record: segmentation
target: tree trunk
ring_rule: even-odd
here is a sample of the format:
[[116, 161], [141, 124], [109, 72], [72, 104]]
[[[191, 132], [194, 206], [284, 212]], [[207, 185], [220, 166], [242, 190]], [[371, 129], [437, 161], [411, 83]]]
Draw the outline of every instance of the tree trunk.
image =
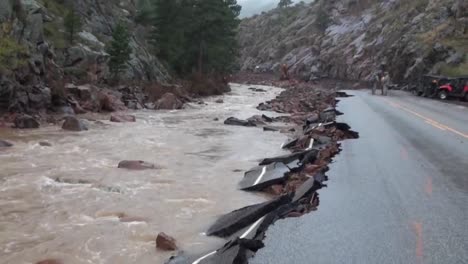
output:
[[198, 75], [201, 77], [203, 73], [203, 41], [200, 41], [199, 51], [198, 64]]

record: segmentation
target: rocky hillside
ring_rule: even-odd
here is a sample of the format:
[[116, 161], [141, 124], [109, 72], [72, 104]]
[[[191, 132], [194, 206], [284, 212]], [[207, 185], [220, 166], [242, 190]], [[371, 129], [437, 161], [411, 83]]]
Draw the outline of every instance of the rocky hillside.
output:
[[240, 27], [239, 40], [242, 48], [240, 64], [243, 71], [277, 71], [281, 63], [287, 63], [292, 72], [306, 80], [324, 76], [353, 80], [369, 80], [374, 72], [383, 64], [390, 73], [394, 82], [403, 83], [415, 81], [423, 74], [434, 73], [453, 75], [468, 74], [468, 0], [336, 0], [332, 1], [323, 0], [310, 4], [300, 4], [289, 8], [273, 10], [267, 13], [243, 20]]
[[[167, 72], [158, 60], [150, 52], [150, 47], [145, 39], [148, 28], [141, 24], [137, 23], [139, 5], [146, 1], [123, 0], [119, 1], [89, 0], [0, 0], [0, 110], [25, 111], [31, 108], [43, 109], [45, 105], [50, 104], [54, 93], [60, 93], [64, 82], [103, 83], [108, 77], [107, 61], [109, 56], [105, 51], [105, 45], [110, 41], [112, 30], [118, 22], [124, 22], [132, 34], [130, 44], [133, 50], [127, 71], [120, 77], [133, 81], [161, 81], [168, 78]], [[75, 11], [81, 18], [83, 25], [74, 43], [70, 44], [67, 40], [64, 24], [64, 17], [70, 10], [70, 6], [74, 6]]]

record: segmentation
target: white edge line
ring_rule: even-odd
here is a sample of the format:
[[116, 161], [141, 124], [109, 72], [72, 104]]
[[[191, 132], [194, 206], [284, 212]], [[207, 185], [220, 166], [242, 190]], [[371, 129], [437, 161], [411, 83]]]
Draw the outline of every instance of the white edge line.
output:
[[199, 262], [206, 258], [216, 253], [218, 251], [214, 251], [198, 259], [191, 264], [196, 264], [201, 263]]
[[311, 150], [313, 146], [314, 142], [314, 138], [311, 138], [309, 146], [307, 149], [307, 150]]
[[266, 167], [265, 165], [262, 169], [262, 171], [260, 175], [254, 183], [254, 185], [257, 185], [263, 177], [266, 172]]
[[246, 237], [264, 218], [265, 217], [262, 217], [253, 224], [252, 225], [245, 233], [240, 236], [241, 239]]

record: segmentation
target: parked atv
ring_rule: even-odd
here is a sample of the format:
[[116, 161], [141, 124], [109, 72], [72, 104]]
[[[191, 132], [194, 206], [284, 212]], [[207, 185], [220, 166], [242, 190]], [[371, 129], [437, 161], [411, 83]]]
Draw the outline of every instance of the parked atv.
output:
[[418, 86], [413, 89], [412, 92], [414, 95], [434, 98], [438, 95], [439, 89], [439, 87], [448, 83], [452, 80], [449, 78], [444, 76], [426, 75], [421, 78], [421, 79]]
[[465, 77], [459, 77], [451, 79], [448, 83], [439, 86], [438, 88], [437, 95], [439, 99], [444, 100], [448, 99], [450, 97], [460, 98], [466, 100], [464, 101], [468, 101], [468, 76], [463, 76]]

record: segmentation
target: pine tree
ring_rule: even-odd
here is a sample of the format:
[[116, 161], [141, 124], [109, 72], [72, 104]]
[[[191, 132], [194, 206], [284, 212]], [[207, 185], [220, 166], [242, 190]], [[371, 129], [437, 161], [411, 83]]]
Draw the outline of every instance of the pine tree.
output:
[[66, 31], [68, 35], [70, 45], [71, 43], [73, 45], [76, 34], [81, 30], [82, 24], [80, 16], [75, 13], [74, 9], [71, 9], [66, 15], [64, 19], [64, 24]]
[[332, 21], [329, 14], [328, 13], [325, 9], [323, 5], [320, 5], [317, 11], [317, 17], [315, 21], [315, 25], [319, 31], [320, 30], [323, 34], [324, 33]]
[[239, 22], [238, 17], [241, 9], [236, 0], [153, 0], [155, 5], [153, 24], [155, 29], [152, 35], [152, 40], [159, 58], [165, 60], [172, 69], [180, 74], [190, 73], [194, 70], [200, 74], [209, 73], [220, 73], [228, 71], [231, 67], [237, 54], [236, 32]]
[[127, 67], [127, 63], [130, 59], [131, 52], [131, 48], [129, 44], [130, 40], [130, 36], [126, 27], [120, 22], [113, 31], [112, 38], [107, 48], [107, 52], [110, 56], [108, 63], [109, 69], [111, 73], [114, 78], [118, 77], [118, 74], [125, 70]]
[[293, 4], [293, 1], [291, 0], [280, 0], [278, 4], [279, 9], [280, 8], [284, 8], [289, 6]]
[[188, 45], [186, 36], [191, 25], [190, 21], [191, 17], [191, 13], [193, 6], [193, 0], [153, 0], [153, 11], [152, 22], [154, 29], [151, 36], [151, 41], [157, 56], [168, 64], [174, 70], [179, 73], [184, 71], [187, 63], [186, 54], [187, 53], [186, 46]]
[[197, 72], [200, 74], [207, 73], [223, 73], [229, 71], [234, 61], [237, 54], [238, 47], [236, 39], [236, 32], [239, 22], [238, 17], [241, 9], [236, 0], [199, 0], [195, 6], [193, 28], [191, 32], [191, 40], [193, 41], [197, 60], [196, 65]]

